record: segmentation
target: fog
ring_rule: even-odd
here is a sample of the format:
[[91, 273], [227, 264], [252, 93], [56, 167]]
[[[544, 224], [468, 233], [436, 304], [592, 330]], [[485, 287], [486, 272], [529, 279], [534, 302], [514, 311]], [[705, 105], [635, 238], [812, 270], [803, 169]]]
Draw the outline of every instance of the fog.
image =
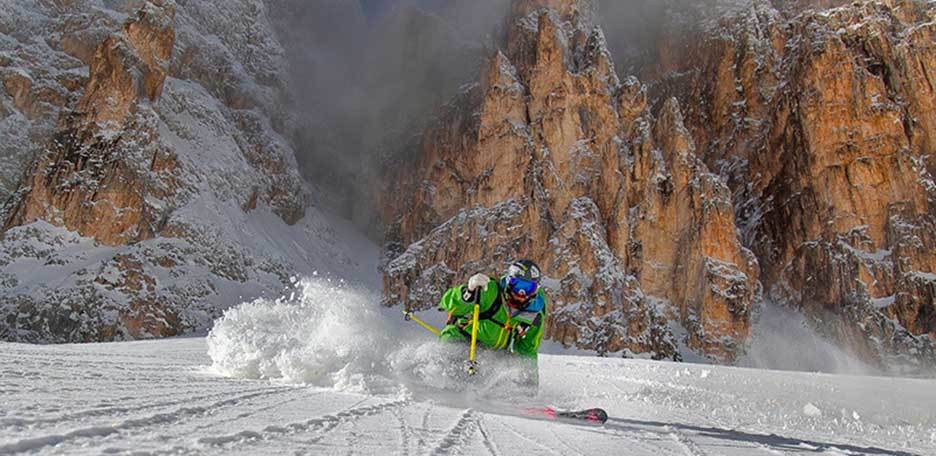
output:
[[738, 362], [740, 366], [771, 369], [819, 372], [860, 375], [880, 375], [884, 372], [869, 365], [817, 334], [808, 324], [803, 315], [799, 312], [776, 303], [765, 302], [754, 320], [752, 342], [745, 356]]
[[476, 81], [485, 55], [495, 42], [508, 7], [507, 0], [365, 0], [360, 2], [347, 0], [284, 0], [269, 2], [270, 13], [289, 61], [299, 129], [293, 139], [297, 146], [297, 156], [304, 175], [318, 187], [317, 201], [339, 211], [378, 239], [381, 234], [372, 201], [377, 188], [377, 170], [382, 157], [412, 146], [433, 114], [457, 93], [462, 84]]
[[[477, 82], [482, 62], [501, 45], [511, 0], [267, 0], [270, 15], [289, 62], [297, 128], [293, 136], [302, 173], [317, 187], [315, 201], [340, 212], [377, 239], [382, 235], [373, 200], [378, 188], [378, 166], [387, 156], [412, 153], [426, 124], [465, 84]], [[638, 74], [655, 59], [655, 43], [669, 3], [656, 0], [600, 0], [598, 4], [599, 23], [604, 29], [619, 70], [625, 74]]]
[[643, 76], [645, 71], [657, 60], [658, 42], [666, 16], [667, 11], [673, 2], [669, 1], [637, 0], [601, 0], [598, 4], [598, 21], [604, 32], [620, 76], [634, 75]]

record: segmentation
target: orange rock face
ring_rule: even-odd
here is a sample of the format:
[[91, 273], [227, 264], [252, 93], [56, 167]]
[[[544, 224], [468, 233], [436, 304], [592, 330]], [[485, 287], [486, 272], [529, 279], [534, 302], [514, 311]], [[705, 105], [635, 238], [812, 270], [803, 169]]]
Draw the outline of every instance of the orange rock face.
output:
[[[27, 193], [16, 203], [3, 229], [44, 219], [93, 238], [106, 245], [118, 245], [154, 237], [158, 215], [144, 201], [148, 195], [165, 196], [175, 184], [170, 181], [148, 182], [121, 151], [129, 140], [148, 144], [153, 133], [144, 120], [133, 116], [135, 108], [142, 100], [157, 101], [166, 73], [166, 60], [172, 50], [174, 35], [171, 25], [174, 14], [174, 3], [163, 7], [161, 2], [147, 2], [135, 17], [125, 24], [122, 32], [110, 36], [98, 46], [91, 63], [90, 76], [78, 106], [78, 114], [65, 119], [63, 127], [44, 154], [27, 172]], [[171, 171], [174, 166], [171, 155], [157, 154], [152, 157], [152, 167], [159, 163], [162, 171]]]
[[802, 308], [818, 330], [870, 361], [883, 365], [891, 354], [916, 362], [933, 362], [936, 330], [933, 319], [936, 255], [933, 232], [936, 221], [933, 148], [936, 123], [933, 69], [936, 65], [936, 7], [932, 3], [894, 0], [885, 2], [856, 2], [825, 11], [803, 10], [808, 6], [828, 6], [821, 2], [802, 2], [784, 7], [798, 15], [776, 10], [769, 2], [754, 2], [754, 7], [725, 17], [686, 41], [691, 45], [660, 52], [656, 98], [676, 97], [686, 103], [703, 100], [687, 112], [686, 122], [706, 164], [727, 177], [734, 193], [735, 211], [745, 244], [755, 252], [763, 269], [763, 282], [772, 299]]
[[[0, 29], [0, 154], [6, 159], [0, 169], [0, 198], [10, 201], [0, 207], [0, 339], [33, 342], [79, 342], [168, 336], [208, 328], [224, 309], [242, 300], [282, 291], [292, 276], [328, 269], [318, 263], [324, 257], [335, 264], [356, 265], [339, 246], [343, 240], [325, 222], [304, 217], [311, 193], [299, 173], [294, 150], [286, 136], [292, 128], [283, 49], [274, 34], [267, 10], [254, 0], [179, 2], [168, 0], [135, 0], [131, 2], [22, 2], [13, 6], [11, 23], [22, 22], [24, 29]], [[304, 245], [333, 247], [329, 253], [305, 254]], [[7, 152], [21, 161], [10, 167]]]
[[936, 356], [936, 273], [936, 194], [934, 148], [935, 5], [914, 1], [860, 2], [828, 1], [774, 2], [759, 0], [744, 8], [722, 9], [715, 19], [707, 9], [683, 5], [698, 22], [686, 25], [679, 14], [668, 15], [657, 43], [656, 59], [640, 68], [651, 89], [632, 78], [619, 82], [600, 33], [589, 28], [593, 12], [585, 1], [514, 1], [513, 24], [476, 88], [466, 92], [425, 136], [417, 158], [397, 166], [389, 179], [383, 206], [385, 219], [392, 223], [385, 276], [386, 303], [431, 307], [440, 286], [455, 284], [476, 270], [494, 271], [517, 255], [539, 259], [557, 280], [550, 337], [569, 345], [611, 352], [626, 350], [669, 356], [682, 345], [716, 359], [731, 361], [750, 336], [751, 309], [763, 284], [771, 300], [800, 307], [818, 331], [882, 368], [932, 364]]
[[[174, 39], [172, 24], [175, 4], [150, 0], [117, 32], [99, 43], [91, 58], [89, 76], [74, 112], [62, 118], [58, 130], [40, 155], [27, 170], [2, 231], [37, 221], [45, 221], [91, 238], [104, 245], [119, 246], [155, 237], [165, 222], [158, 209], [147, 202], [147, 198], [168, 199], [180, 186], [174, 152], [145, 146], [154, 143], [156, 134], [151, 114], [142, 115], [136, 111], [141, 103], [156, 102], [161, 92]], [[177, 335], [182, 327], [174, 310], [157, 297], [156, 282], [138, 258], [119, 254], [110, 265], [121, 274], [119, 281], [110, 282], [103, 273], [94, 283], [108, 290], [120, 290], [129, 296], [127, 306], [114, 321], [99, 324], [89, 331], [97, 336], [81, 340], [105, 340], [121, 337], [133, 338]], [[66, 34], [62, 47], [80, 56], [86, 54], [77, 39]], [[86, 313], [86, 306], [95, 302], [96, 296], [86, 296], [84, 301], [67, 303], [75, 313]], [[55, 334], [56, 340], [75, 340], [75, 334]], [[28, 110], [31, 102], [27, 97], [22, 109]], [[25, 84], [22, 93], [29, 93], [29, 86]], [[137, 156], [145, 148], [147, 156]]]
[[87, 116], [84, 120], [104, 124], [111, 122], [119, 125], [123, 123], [138, 100], [156, 101], [161, 93], [169, 57], [173, 48], [174, 32], [172, 25], [175, 9], [174, 3], [164, 4], [161, 0], [147, 3], [138, 12], [135, 18], [125, 23], [122, 33], [112, 35], [99, 44], [92, 59], [90, 71], [91, 78], [77, 109]]
[[433, 306], [445, 287], [455, 285], [477, 270], [498, 273], [509, 260], [520, 257], [535, 258], [553, 279], [551, 319], [546, 336], [565, 345], [605, 352], [649, 353], [658, 358], [675, 357], [682, 346], [722, 361], [733, 361], [749, 336], [751, 308], [759, 296], [758, 261], [738, 242], [729, 188], [699, 160], [694, 140], [684, 123], [680, 104], [673, 98], [654, 114], [647, 106], [646, 88], [635, 79], [619, 81], [600, 29], [590, 27], [591, 8], [586, 1], [516, 1], [513, 6], [514, 18], [502, 51], [492, 56], [479, 84], [463, 94], [425, 137], [415, 160], [391, 167], [382, 207], [390, 225], [388, 257], [384, 278], [386, 303], [425, 308]]

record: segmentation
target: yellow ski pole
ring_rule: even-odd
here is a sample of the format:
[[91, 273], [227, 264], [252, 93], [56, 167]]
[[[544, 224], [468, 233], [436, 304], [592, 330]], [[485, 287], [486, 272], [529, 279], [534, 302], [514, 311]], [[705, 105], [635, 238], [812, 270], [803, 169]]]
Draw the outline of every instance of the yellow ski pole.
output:
[[471, 342], [470, 349], [468, 367], [468, 375], [475, 375], [477, 371], [477, 364], [475, 360], [476, 353], [477, 337], [480, 308], [480, 303], [476, 303], [474, 306], [472, 324]]
[[409, 311], [403, 308], [404, 319], [407, 321], [413, 321], [434, 334], [434, 335], [439, 336], [440, 334], [440, 330], [426, 323], [415, 316], [412, 311]]

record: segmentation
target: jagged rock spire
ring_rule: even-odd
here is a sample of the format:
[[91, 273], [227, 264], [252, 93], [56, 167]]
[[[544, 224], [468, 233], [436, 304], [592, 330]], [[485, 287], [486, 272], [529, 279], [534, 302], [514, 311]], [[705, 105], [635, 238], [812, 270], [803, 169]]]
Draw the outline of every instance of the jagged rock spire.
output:
[[567, 21], [579, 24], [584, 27], [589, 28], [593, 25], [596, 12], [596, 4], [591, 0], [514, 0], [512, 4], [512, 18], [515, 19], [529, 15], [531, 12], [545, 8], [555, 11], [563, 21]]
[[[634, 78], [622, 84], [616, 73], [601, 28], [593, 26], [594, 2], [583, 0], [515, 0], [504, 50], [493, 56], [476, 90], [456, 104], [424, 137], [418, 164], [391, 181], [384, 203], [397, 222], [389, 242], [411, 248], [387, 260], [384, 279], [386, 303], [423, 307], [438, 299], [440, 283], [455, 285], [470, 270], [498, 270], [514, 256], [536, 258], [562, 286], [551, 292], [552, 312], [547, 337], [558, 342], [600, 352], [650, 353], [657, 358], [675, 357], [680, 343], [718, 360], [734, 360], [749, 335], [750, 310], [758, 297], [757, 263], [736, 237], [729, 189], [695, 157], [694, 146], [677, 101], [668, 102], [657, 123], [647, 108], [646, 89]], [[669, 328], [671, 323], [685, 329], [686, 338], [679, 341]]]

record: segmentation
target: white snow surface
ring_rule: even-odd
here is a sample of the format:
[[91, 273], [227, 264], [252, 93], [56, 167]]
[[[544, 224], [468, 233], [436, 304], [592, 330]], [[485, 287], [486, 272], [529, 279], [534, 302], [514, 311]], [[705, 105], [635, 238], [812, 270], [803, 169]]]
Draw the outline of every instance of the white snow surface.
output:
[[[539, 361], [540, 390], [508, 386], [510, 360], [492, 360], [490, 353], [480, 352], [482, 377], [468, 380], [458, 375], [466, 347], [437, 344], [429, 333], [400, 322], [393, 309], [379, 308], [376, 295], [339, 282], [315, 279], [301, 281], [294, 295], [277, 300], [257, 300], [228, 311], [207, 337], [80, 345], [0, 344], [0, 454], [441, 454], [774, 455], [778, 454], [885, 455], [936, 455], [936, 380], [848, 376], [565, 355], [541, 355]], [[545, 406], [572, 409], [603, 406], [612, 418], [603, 426], [570, 424], [529, 417], [528, 408]]]

